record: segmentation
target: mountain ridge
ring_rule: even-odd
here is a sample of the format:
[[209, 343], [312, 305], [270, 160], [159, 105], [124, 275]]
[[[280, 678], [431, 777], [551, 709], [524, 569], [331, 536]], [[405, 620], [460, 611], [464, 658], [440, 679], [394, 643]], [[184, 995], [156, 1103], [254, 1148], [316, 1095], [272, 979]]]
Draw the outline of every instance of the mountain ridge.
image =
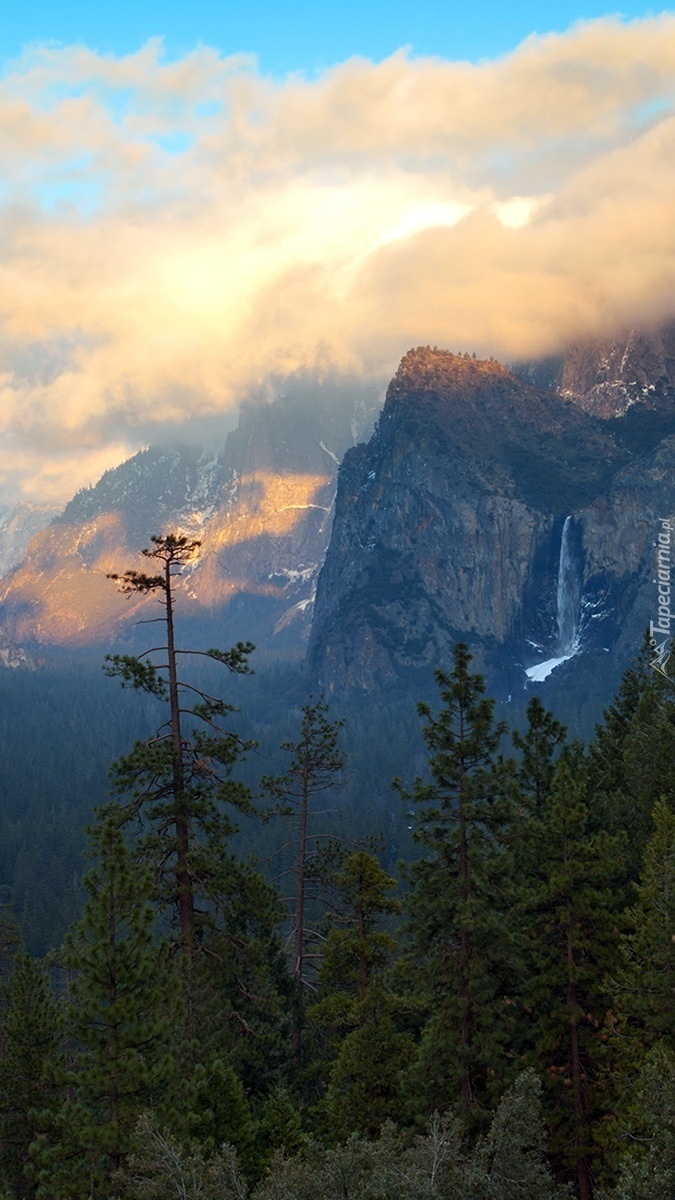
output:
[[[420, 347], [405, 357], [390, 387], [383, 412], [370, 443], [347, 453], [340, 472], [333, 532], [319, 581], [309, 654], [317, 686], [333, 692], [344, 688], [372, 692], [448, 660], [453, 642], [468, 641], [499, 695], [526, 685], [524, 670], [556, 654], [556, 582], [565, 518], [571, 515], [580, 591], [579, 631], [587, 650], [624, 656], [639, 648], [641, 632], [648, 623], [650, 530], [671, 500], [675, 472], [675, 437], [658, 438], [646, 445], [632, 433], [619, 438], [619, 418], [601, 421], [568, 401], [535, 387], [499, 365]], [[675, 407], [670, 414], [670, 430], [675, 432]]]

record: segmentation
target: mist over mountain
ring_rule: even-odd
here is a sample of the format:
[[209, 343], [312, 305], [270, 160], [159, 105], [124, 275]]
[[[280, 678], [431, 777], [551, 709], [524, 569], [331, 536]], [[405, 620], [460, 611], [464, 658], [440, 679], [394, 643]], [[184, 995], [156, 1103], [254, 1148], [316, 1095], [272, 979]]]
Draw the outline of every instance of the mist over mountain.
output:
[[607, 419], [623, 416], [632, 406], [637, 405], [642, 409], [672, 408], [675, 391], [675, 322], [652, 329], [630, 329], [623, 334], [602, 340], [590, 340], [571, 344], [563, 355], [537, 361], [516, 363], [512, 370], [532, 384], [554, 391], [563, 398], [570, 400], [592, 415]]
[[0, 623], [14, 642], [44, 645], [103, 646], [133, 636], [135, 623], [153, 601], [121, 596], [106, 575], [143, 562], [140, 552], [154, 533], [175, 529], [202, 542], [200, 552], [180, 589], [181, 616], [220, 643], [248, 636], [258, 641], [291, 639], [302, 645], [308, 633], [308, 609], [328, 541], [338, 465], [347, 447], [369, 432], [380, 401], [376, 389], [332, 379], [297, 382], [272, 403], [250, 402], [242, 406], [238, 428], [228, 435], [224, 448], [190, 445], [150, 447], [104, 475], [94, 487], [79, 491], [60, 514], [31, 538], [19, 562], [13, 559], [0, 584]]
[[[12, 646], [104, 647], [132, 641], [150, 600], [120, 596], [105, 574], [143, 563], [138, 553], [156, 531], [177, 530], [201, 541], [199, 553], [179, 587], [180, 616], [192, 635], [220, 645], [241, 638], [302, 658], [308, 645], [313, 684], [334, 694], [426, 686], [457, 640], [468, 641], [492, 688], [504, 696], [539, 684], [549, 689], [573, 678], [599, 698], [606, 697], [653, 615], [653, 543], [659, 520], [672, 510], [672, 480], [675, 476], [675, 325], [653, 332], [631, 332], [611, 342], [572, 346], [564, 358], [507, 368], [493, 360], [426, 347], [407, 353], [389, 387], [383, 411], [368, 442], [380, 396], [357, 381], [299, 379], [272, 400], [242, 404], [238, 428], [228, 435], [223, 449], [201, 446], [149, 447], [77, 494], [61, 513], [29, 540], [22, 557], [17, 525], [6, 524], [3, 548], [9, 566], [0, 582], [0, 624]], [[569, 646], [560, 634], [562, 574], [568, 579]]]

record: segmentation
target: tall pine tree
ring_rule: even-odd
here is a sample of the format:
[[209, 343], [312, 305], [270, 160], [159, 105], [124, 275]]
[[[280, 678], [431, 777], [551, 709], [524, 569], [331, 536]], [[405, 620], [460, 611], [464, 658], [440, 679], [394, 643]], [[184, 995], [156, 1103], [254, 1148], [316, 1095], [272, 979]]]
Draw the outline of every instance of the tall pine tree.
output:
[[485, 697], [483, 677], [470, 672], [471, 655], [463, 644], [456, 645], [452, 673], [435, 672], [443, 706], [436, 717], [426, 703], [418, 706], [426, 722], [424, 734], [429, 751], [430, 782], [417, 780], [411, 794], [402, 793], [413, 810], [416, 837], [424, 854], [410, 869], [410, 923], [420, 980], [427, 992], [431, 1014], [422, 1037], [416, 1079], [424, 1111], [455, 1109], [467, 1128], [484, 1121], [485, 1111], [501, 1093], [511, 1071], [508, 1050], [512, 1010], [511, 995], [514, 984], [508, 917], [508, 859], [503, 838], [506, 814], [497, 796], [495, 757], [505, 726], [494, 724], [494, 701]]
[[332, 1138], [346, 1138], [350, 1133], [376, 1134], [386, 1119], [401, 1119], [406, 1108], [402, 1072], [415, 1056], [412, 1037], [397, 1026], [397, 997], [387, 988], [386, 969], [397, 946], [394, 938], [381, 927], [384, 919], [399, 913], [402, 905], [391, 896], [397, 885], [369, 852], [361, 851], [340, 855], [330, 875], [332, 894], [329, 907], [329, 930], [324, 943], [319, 975], [319, 1001], [308, 1009], [309, 1025], [332, 1050], [327, 1089], [322, 1105], [328, 1135]]
[[68, 1019], [73, 1044], [72, 1065], [62, 1081], [64, 1098], [53, 1129], [37, 1145], [40, 1184], [37, 1194], [41, 1200], [81, 1200], [106, 1192], [111, 1176], [121, 1167], [130, 1149], [134, 1129], [142, 1111], [154, 1107], [165, 1113], [178, 1098], [175, 1057], [177, 1029], [181, 1027], [180, 983], [166, 944], [157, 945], [154, 935], [155, 912], [148, 901], [152, 886], [151, 872], [133, 863], [115, 818], [104, 814], [93, 832], [93, 846], [99, 862], [85, 877], [87, 900], [82, 919], [66, 943], [65, 962], [70, 973]]
[[[231, 778], [232, 768], [244, 748], [239, 738], [223, 728], [222, 722], [233, 708], [180, 676], [178, 664], [182, 656], [191, 655], [222, 663], [228, 670], [246, 674], [252, 645], [240, 643], [229, 651], [210, 649], [202, 652], [177, 648], [175, 625], [176, 580], [199, 550], [200, 542], [172, 534], [152, 537], [152, 546], [141, 553], [160, 569], [155, 576], [134, 570], [110, 576], [126, 594], [157, 595], [163, 614], [156, 619], [164, 628], [161, 643], [137, 656], [108, 656], [106, 672], [121, 678], [122, 684], [149, 693], [168, 705], [168, 718], [151, 741], [136, 744], [130, 753], [114, 765], [113, 777], [120, 800], [120, 820], [145, 825], [144, 847], [146, 860], [153, 862], [160, 882], [160, 899], [177, 914], [182, 950], [191, 959], [222, 893], [225, 852], [233, 827], [228, 810], [251, 810], [248, 790]], [[197, 724], [188, 739], [184, 726], [190, 718]]]
[[521, 878], [521, 917], [530, 931], [521, 995], [525, 1010], [530, 1014], [529, 1040], [532, 1066], [544, 1073], [546, 1111], [553, 1130], [551, 1143], [560, 1171], [572, 1173], [581, 1200], [590, 1200], [593, 1190], [594, 1124], [603, 1114], [603, 1098], [600, 1083], [605, 1052], [601, 1034], [607, 1000], [603, 980], [616, 964], [618, 951], [618, 900], [615, 887], [624, 841], [604, 831], [594, 831], [584, 783], [583, 762], [571, 752], [559, 762], [539, 816], [528, 823], [529, 852]]
[[24, 953], [18, 955], [7, 988], [7, 1007], [3, 1022], [4, 1051], [0, 1059], [0, 1179], [10, 1186], [16, 1200], [33, 1200], [36, 1187], [29, 1151], [31, 1144], [49, 1128], [58, 1096], [59, 1078], [62, 1073], [63, 1040], [64, 1032], [62, 1007], [53, 994], [44, 966]]
[[263, 788], [276, 803], [272, 811], [291, 818], [294, 827], [292, 836], [293, 858], [290, 872], [295, 880], [295, 893], [291, 901], [292, 915], [293, 976], [296, 986], [296, 1001], [293, 1014], [292, 1037], [293, 1050], [297, 1061], [301, 1059], [305, 995], [310, 973], [310, 944], [318, 939], [315, 931], [310, 928], [308, 920], [308, 903], [310, 887], [308, 868], [316, 853], [317, 843], [326, 836], [315, 825], [316, 811], [316, 802], [336, 788], [345, 760], [339, 746], [339, 733], [343, 723], [329, 721], [327, 704], [321, 699], [303, 705], [299, 740], [283, 743], [281, 748], [293, 757], [283, 775], [263, 778]]

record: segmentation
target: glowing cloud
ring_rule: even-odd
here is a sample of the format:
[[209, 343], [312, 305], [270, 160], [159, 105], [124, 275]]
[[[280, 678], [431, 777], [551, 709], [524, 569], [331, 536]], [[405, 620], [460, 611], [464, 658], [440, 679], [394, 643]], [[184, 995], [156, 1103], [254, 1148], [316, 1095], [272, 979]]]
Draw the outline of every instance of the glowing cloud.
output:
[[337, 367], [387, 375], [410, 344], [431, 342], [507, 357], [553, 351], [568, 339], [675, 313], [675, 115], [675, 16], [630, 22], [609, 19], [578, 25], [566, 34], [530, 39], [505, 58], [476, 65], [395, 55], [382, 63], [351, 59], [311, 82], [294, 76], [281, 85], [260, 77], [252, 60], [200, 48], [176, 63], [164, 61], [158, 41], [121, 60], [97, 55], [84, 47], [31, 49], [0, 81], [0, 148], [5, 182], [0, 197], [0, 466], [13, 489], [33, 498], [64, 496], [161, 427], [233, 409], [247, 390], [269, 377], [328, 360]]

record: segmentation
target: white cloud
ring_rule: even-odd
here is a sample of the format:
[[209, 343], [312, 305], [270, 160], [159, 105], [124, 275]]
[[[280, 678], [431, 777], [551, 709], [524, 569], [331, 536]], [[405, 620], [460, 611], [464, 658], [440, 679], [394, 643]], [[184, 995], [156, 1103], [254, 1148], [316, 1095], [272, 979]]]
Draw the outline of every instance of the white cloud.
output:
[[294, 76], [280, 85], [260, 77], [252, 60], [199, 49], [176, 62], [165, 62], [158, 41], [123, 59], [100, 56], [84, 47], [31, 49], [0, 82], [0, 144], [5, 184], [0, 203], [0, 426], [5, 432], [4, 469], [27, 494], [73, 490], [97, 464], [136, 444], [147, 427], [231, 409], [250, 386], [326, 358], [351, 370], [390, 372], [410, 344], [432, 342], [507, 357], [554, 350], [566, 338], [672, 314], [675, 307], [675, 228], [671, 219], [675, 179], [675, 16], [626, 23], [609, 19], [579, 25], [564, 35], [531, 38], [505, 58], [476, 65], [395, 55], [382, 63], [351, 59], [310, 82]]

